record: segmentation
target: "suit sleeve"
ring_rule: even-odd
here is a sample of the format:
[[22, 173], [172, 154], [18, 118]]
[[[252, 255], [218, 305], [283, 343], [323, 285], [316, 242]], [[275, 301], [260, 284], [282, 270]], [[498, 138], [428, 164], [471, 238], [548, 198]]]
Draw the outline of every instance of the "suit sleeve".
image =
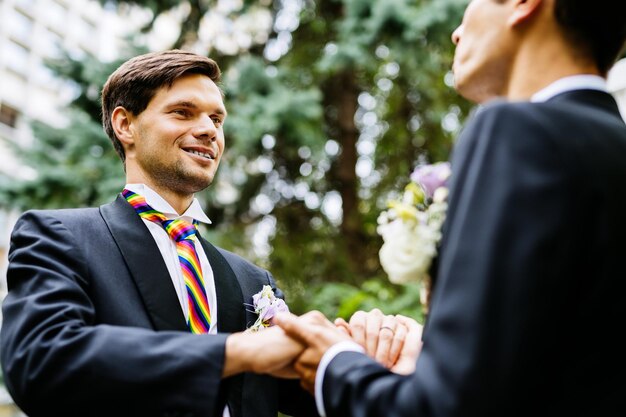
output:
[[449, 208], [438, 268], [438, 278], [423, 347], [414, 374], [405, 377], [392, 374], [365, 356], [357, 353], [341, 353], [331, 361], [323, 381], [324, 403], [328, 416], [357, 417], [461, 416], [522, 415], [519, 411], [529, 406], [524, 394], [551, 391], [536, 387], [553, 383], [542, 375], [543, 360], [552, 356], [562, 361], [564, 353], [557, 350], [558, 340], [569, 337], [573, 344], [580, 333], [567, 315], [573, 306], [567, 304], [572, 298], [560, 290], [569, 271], [559, 269], [566, 254], [577, 253], [569, 246], [578, 230], [573, 230], [575, 207], [581, 203], [577, 198], [577, 181], [566, 152], [558, 147], [545, 123], [538, 121], [530, 105], [499, 104], [482, 110], [466, 128], [459, 140], [452, 163], [453, 170]]
[[4, 319], [1, 336], [1, 358], [5, 382], [16, 403], [30, 416], [51, 415], [116, 416], [135, 415], [186, 415], [208, 416], [221, 415], [217, 401], [224, 357], [225, 334], [206, 337], [179, 332], [157, 332], [147, 329], [97, 324], [97, 314], [90, 300], [89, 264], [82, 254], [78, 237], [61, 222], [46, 212], [27, 212], [17, 223], [12, 235], [7, 276], [9, 292], [3, 304]]

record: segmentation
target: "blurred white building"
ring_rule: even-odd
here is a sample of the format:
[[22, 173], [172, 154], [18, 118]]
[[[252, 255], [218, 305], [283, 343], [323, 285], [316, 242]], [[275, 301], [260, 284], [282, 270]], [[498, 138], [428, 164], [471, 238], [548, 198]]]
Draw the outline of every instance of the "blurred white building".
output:
[[[109, 61], [115, 58], [123, 42], [123, 37], [145, 20], [145, 12], [129, 9], [121, 17], [115, 9], [103, 8], [97, 0], [0, 0], [0, 175], [24, 178], [35, 174], [20, 164], [8, 151], [5, 140], [27, 144], [31, 139], [29, 120], [39, 120], [54, 126], [62, 126], [66, 121], [62, 110], [73, 97], [76, 91], [71, 82], [60, 80], [43, 64], [46, 58], [59, 58], [62, 50], [68, 51], [73, 57], [79, 58], [88, 54], [96, 57], [102, 61]], [[5, 274], [9, 235], [18, 214], [0, 211], [0, 300], [5, 292]]]
[[[67, 101], [72, 98], [73, 90], [69, 83], [58, 80], [44, 64], [44, 59], [60, 57], [61, 48], [78, 57], [90, 54], [104, 60], [110, 60], [115, 56], [117, 43], [115, 33], [117, 16], [115, 12], [103, 10], [96, 0], [3, 0], [0, 4], [0, 127], [0, 135], [16, 140], [28, 140], [28, 129], [24, 128], [29, 119], [36, 119], [57, 126], [63, 124], [64, 118], [60, 110]], [[20, 167], [3, 158], [1, 167], [13, 173], [19, 173]]]

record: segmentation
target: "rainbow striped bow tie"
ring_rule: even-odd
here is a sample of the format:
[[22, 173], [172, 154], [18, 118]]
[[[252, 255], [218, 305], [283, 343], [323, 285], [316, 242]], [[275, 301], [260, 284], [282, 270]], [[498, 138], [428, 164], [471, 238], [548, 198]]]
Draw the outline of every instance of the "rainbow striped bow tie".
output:
[[125, 188], [121, 193], [140, 217], [161, 225], [176, 243], [178, 256], [187, 291], [187, 295], [189, 310], [189, 316], [188, 325], [191, 332], [200, 334], [209, 332], [211, 320], [209, 307], [201, 267], [195, 247], [194, 237], [197, 233], [196, 222], [190, 223], [181, 219], [167, 219], [162, 213], [155, 210], [147, 204], [144, 197]]

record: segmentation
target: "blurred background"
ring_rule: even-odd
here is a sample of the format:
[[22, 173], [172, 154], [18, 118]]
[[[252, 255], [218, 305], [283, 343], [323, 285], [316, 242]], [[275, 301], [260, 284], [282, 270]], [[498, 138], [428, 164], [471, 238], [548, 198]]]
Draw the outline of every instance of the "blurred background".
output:
[[[96, 206], [113, 200], [124, 184], [123, 168], [100, 124], [99, 92], [108, 74], [129, 57], [148, 51], [183, 48], [212, 57], [220, 64], [229, 117], [225, 126], [227, 149], [214, 184], [199, 197], [213, 224], [202, 233], [214, 243], [239, 254], [272, 271], [295, 313], [317, 308], [331, 317], [349, 317], [355, 310], [381, 307], [387, 312], [423, 318], [415, 285], [390, 285], [379, 265], [378, 252], [382, 242], [376, 232], [377, 218], [389, 198], [399, 195], [416, 165], [448, 159], [456, 135], [474, 107], [455, 94], [450, 70], [453, 51], [450, 35], [461, 19], [466, 0], [149, 0], [143, 1], [83, 0], [0, 0], [0, 277], [0, 298], [6, 293], [5, 273], [10, 232], [18, 215], [27, 209]], [[620, 62], [610, 74], [609, 85], [626, 115], [626, 62]], [[7, 396], [0, 392], [0, 416], [18, 415]]]

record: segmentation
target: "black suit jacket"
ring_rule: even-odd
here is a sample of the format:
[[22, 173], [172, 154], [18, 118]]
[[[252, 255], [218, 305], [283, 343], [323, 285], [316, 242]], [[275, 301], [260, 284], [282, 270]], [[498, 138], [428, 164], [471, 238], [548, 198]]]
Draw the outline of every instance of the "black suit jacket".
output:
[[83, 416], [220, 416], [227, 400], [233, 417], [276, 416], [279, 407], [288, 414], [316, 415], [312, 397], [299, 389], [297, 383], [281, 381], [265, 376], [245, 374], [221, 381], [226, 333], [242, 331], [255, 321], [255, 317], [245, 306], [264, 285], [271, 285], [278, 296], [282, 296], [270, 274], [230, 252], [217, 248], [200, 238], [214, 273], [218, 310], [218, 334], [209, 337], [189, 333], [166, 266], [148, 228], [120, 194], [115, 202], [98, 208], [27, 212], [18, 220], [12, 235], [7, 277], [9, 292], [3, 304], [3, 324], [0, 336], [2, 365], [6, 384], [16, 403], [30, 416], [78, 415]]
[[626, 127], [611, 96], [597, 91], [581, 90], [561, 94], [544, 103], [493, 103], [480, 110], [460, 135], [454, 155], [450, 201], [429, 320], [424, 333], [424, 344], [414, 375], [397, 377], [359, 353], [341, 353], [330, 362], [323, 384], [325, 406], [329, 417], [488, 416], [622, 416], [626, 414], [626, 356], [621, 334], [626, 318]]

